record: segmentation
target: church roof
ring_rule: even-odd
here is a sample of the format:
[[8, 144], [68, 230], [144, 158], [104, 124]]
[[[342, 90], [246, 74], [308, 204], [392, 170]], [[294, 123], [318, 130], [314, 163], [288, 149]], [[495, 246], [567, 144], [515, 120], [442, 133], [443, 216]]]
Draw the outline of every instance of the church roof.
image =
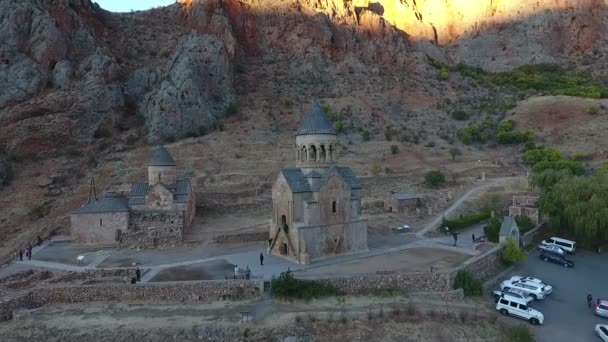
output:
[[336, 134], [333, 124], [330, 121], [317, 100], [313, 100], [308, 110], [305, 114], [298, 128], [297, 135], [318, 134]]
[[119, 196], [114, 197], [106, 196], [108, 197], [103, 197], [85, 205], [71, 213], [76, 214], [104, 213], [122, 212], [128, 212], [129, 210], [127, 200], [125, 197]]
[[306, 180], [301, 170], [297, 168], [289, 168], [284, 170], [283, 168], [282, 173], [287, 182], [289, 187], [293, 193], [311, 192], [311, 189], [309, 184]]
[[323, 176], [323, 175], [316, 171], [313, 171], [311, 172], [306, 175], [305, 174], [305, 178], [322, 178]]
[[513, 217], [509, 216], [505, 216], [503, 219], [499, 233], [500, 236], [510, 236], [513, 229], [518, 229], [517, 224]]
[[[175, 188], [171, 187], [167, 187], [168, 190], [175, 195], [175, 203], [183, 203], [187, 202], [190, 197], [190, 190], [191, 192], [190, 182], [189, 178], [177, 179]], [[129, 195], [129, 205], [140, 205], [145, 204], [145, 197], [150, 190], [150, 186], [146, 183], [133, 183], [132, 186], [131, 191]]]
[[361, 189], [361, 185], [360, 181], [354, 173], [353, 170], [349, 167], [337, 167], [337, 170], [351, 187], [353, 189]]
[[159, 146], [153, 150], [152, 156], [148, 165], [151, 166], [177, 166], [173, 158], [170, 153], [166, 150], [164, 146]]

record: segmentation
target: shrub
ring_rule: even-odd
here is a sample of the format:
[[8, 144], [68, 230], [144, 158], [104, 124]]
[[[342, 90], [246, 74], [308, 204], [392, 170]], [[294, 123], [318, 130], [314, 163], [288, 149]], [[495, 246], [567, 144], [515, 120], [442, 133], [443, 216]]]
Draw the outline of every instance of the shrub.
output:
[[433, 171], [429, 171], [425, 176], [425, 182], [429, 185], [434, 187], [438, 187], [444, 184], [445, 184], [445, 176], [439, 171], [435, 170]]
[[501, 253], [501, 259], [504, 264], [509, 265], [515, 262], [521, 262], [525, 261], [526, 257], [525, 253], [517, 244], [514, 240], [509, 237]]
[[392, 154], [396, 154], [399, 153], [399, 149], [397, 145], [391, 145], [391, 152]]
[[542, 161], [547, 161], [551, 162], [556, 161], [562, 159], [561, 153], [559, 150], [552, 148], [534, 148], [536, 149], [531, 149], [525, 152], [522, 156], [522, 160], [527, 164], [532, 166]]
[[452, 160], [455, 160], [456, 156], [461, 155], [462, 155], [462, 151], [461, 153], [460, 149], [453, 147], [454, 148], [450, 148], [449, 152], [452, 157]]
[[371, 172], [373, 176], [377, 176], [381, 173], [382, 169], [382, 166], [378, 163], [373, 163], [370, 168], [370, 172]]
[[580, 152], [574, 152], [570, 155], [570, 159], [574, 161], [581, 161], [591, 159], [592, 155], [590, 153]]
[[371, 132], [368, 130], [365, 129], [361, 131], [361, 134], [363, 141], [369, 141], [371, 138]]
[[234, 102], [233, 102], [229, 104], [225, 111], [225, 115], [226, 117], [230, 117], [236, 115], [238, 112], [238, 107], [236, 103]]
[[524, 215], [519, 215], [515, 217], [515, 220], [519, 229], [520, 233], [522, 234], [530, 230], [535, 227], [535, 225], [529, 217]]
[[464, 215], [461, 214], [457, 219], [444, 219], [442, 223], [442, 227], [448, 227], [450, 231], [456, 231], [470, 226], [481, 222], [491, 217], [491, 211], [486, 208], [474, 214]]
[[599, 112], [600, 108], [594, 105], [595, 106], [591, 106], [587, 107], [586, 112], [592, 115], [598, 114], [597, 113]]
[[441, 80], [447, 80], [449, 77], [449, 73], [448, 69], [444, 68], [443, 68], [439, 71], [438, 76], [438, 78]]
[[467, 113], [462, 110], [459, 110], [452, 113], [452, 118], [456, 120], [462, 121], [463, 120], [467, 120], [469, 116], [468, 115]]
[[508, 342], [534, 342], [535, 340], [533, 335], [530, 330], [528, 326], [522, 324], [509, 328], [508, 333]]
[[482, 282], [474, 277], [470, 272], [463, 270], [459, 270], [456, 275], [453, 288], [458, 289], [462, 288], [465, 296], [481, 296], [483, 293], [483, 286]]
[[322, 282], [296, 279], [290, 271], [280, 273], [278, 278], [272, 280], [271, 286], [273, 295], [281, 298], [298, 299], [310, 300], [311, 299], [332, 296], [336, 296], [338, 293], [336, 288], [332, 285], [328, 283]]
[[138, 139], [136, 135], [131, 134], [129, 135], [128, 135], [126, 139], [126, 143], [129, 145], [133, 145]]
[[385, 128], [384, 135], [385, 133], [385, 138], [387, 141], [391, 141], [392, 140], [393, 130], [391, 125], [387, 125]]
[[487, 225], [484, 228], [484, 234], [488, 241], [496, 243], [498, 243], [499, 239], [499, 233], [502, 221], [496, 217], [494, 217], [489, 220]]
[[336, 131], [336, 132], [340, 133], [344, 131], [345, 129], [345, 122], [342, 120], [338, 120], [334, 123], [334, 127]]
[[32, 220], [37, 220], [42, 218], [46, 216], [50, 213], [50, 206], [48, 202], [46, 202], [42, 204], [34, 207], [28, 212], [28, 217]]
[[101, 138], [107, 138], [112, 136], [112, 134], [111, 130], [107, 127], [102, 125], [97, 128], [94, 133], [94, 138], [98, 139]]
[[584, 174], [584, 167], [581, 163], [577, 161], [567, 160], [559, 160], [555, 161], [541, 161], [535, 164], [532, 169], [534, 173], [540, 173], [545, 170], [551, 169], [556, 170], [568, 170], [571, 174], [576, 175], [580, 175]]

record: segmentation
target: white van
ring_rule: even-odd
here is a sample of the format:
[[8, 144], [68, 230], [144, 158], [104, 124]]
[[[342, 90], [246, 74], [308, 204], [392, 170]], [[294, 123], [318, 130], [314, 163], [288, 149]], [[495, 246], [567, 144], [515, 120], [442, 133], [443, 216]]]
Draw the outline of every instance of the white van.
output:
[[576, 242], [570, 240], [564, 239], [557, 237], [551, 237], [551, 238], [544, 240], [540, 241], [542, 245], [554, 245], [571, 254], [575, 252], [576, 248]]
[[506, 296], [499, 299], [496, 305], [496, 310], [498, 310], [501, 314], [506, 315], [514, 316], [525, 320], [529, 322], [534, 325], [543, 324], [544, 320], [544, 315], [540, 312], [528, 306], [525, 301], [511, 296]]

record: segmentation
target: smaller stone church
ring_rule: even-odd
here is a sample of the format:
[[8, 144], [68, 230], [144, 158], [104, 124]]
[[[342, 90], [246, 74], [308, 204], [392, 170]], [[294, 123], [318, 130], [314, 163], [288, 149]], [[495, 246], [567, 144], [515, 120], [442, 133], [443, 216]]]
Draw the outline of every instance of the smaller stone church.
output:
[[182, 237], [185, 230], [191, 227], [195, 214], [195, 202], [194, 193], [190, 181], [187, 177], [178, 178], [175, 161], [171, 155], [164, 147], [160, 146], [153, 151], [148, 167], [148, 181], [132, 184], [130, 194], [107, 193], [101, 198], [92, 200], [71, 213], [71, 235], [74, 242], [82, 244], [148, 247], [155, 247], [165, 245], [175, 245], [182, 242]]
[[295, 151], [296, 167], [282, 169], [272, 189], [273, 209], [270, 227], [269, 248], [273, 254], [282, 256], [301, 264], [307, 264], [312, 261], [341, 254], [367, 251], [367, 221], [360, 218], [361, 210], [361, 184], [351, 168], [337, 165], [337, 136], [333, 126], [321, 108], [319, 102], [314, 101], [302, 120], [297, 133]]

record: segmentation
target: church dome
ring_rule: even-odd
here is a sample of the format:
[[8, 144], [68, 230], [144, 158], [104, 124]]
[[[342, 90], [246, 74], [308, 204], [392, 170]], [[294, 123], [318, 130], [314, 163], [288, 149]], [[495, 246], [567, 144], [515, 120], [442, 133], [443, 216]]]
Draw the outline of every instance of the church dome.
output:
[[173, 158], [169, 152], [163, 147], [165, 146], [159, 146], [154, 150], [148, 166], [176, 166], [176, 164]]
[[324, 134], [331, 134], [335, 136], [336, 132], [333, 125], [321, 107], [317, 100], [313, 100], [308, 110], [305, 114], [298, 128], [297, 135]]

